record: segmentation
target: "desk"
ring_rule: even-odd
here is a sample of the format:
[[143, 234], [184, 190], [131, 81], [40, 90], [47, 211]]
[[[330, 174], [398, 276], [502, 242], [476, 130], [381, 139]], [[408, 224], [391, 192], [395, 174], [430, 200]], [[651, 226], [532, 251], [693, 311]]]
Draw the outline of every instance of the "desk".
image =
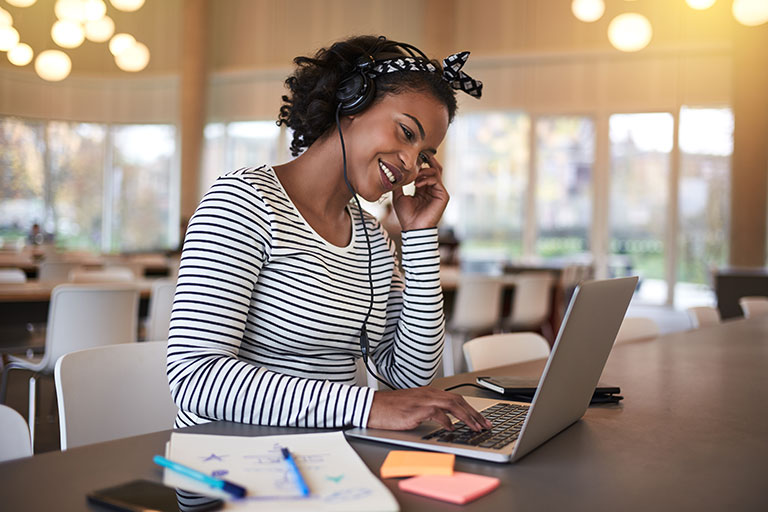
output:
[[[638, 510], [763, 511], [768, 509], [768, 488], [764, 482], [768, 469], [768, 418], [765, 395], [768, 385], [768, 319], [734, 320], [714, 327], [663, 336], [653, 341], [619, 345], [610, 357], [602, 380], [620, 385], [626, 400], [620, 405], [590, 407], [584, 418], [515, 464], [505, 465], [458, 458], [455, 469], [499, 477], [502, 481], [500, 488], [463, 508], [398, 491], [394, 479], [384, 481], [395, 494], [403, 511], [445, 510], [482, 511], [523, 511], [582, 510], [589, 511]], [[161, 453], [170, 432], [158, 433], [74, 449], [64, 453], [49, 453], [0, 465], [0, 499], [4, 510], [88, 510], [83, 497], [87, 491], [139, 477], [160, 480], [161, 472], [151, 461], [152, 454]], [[188, 431], [250, 435], [286, 433], [291, 429], [276, 429], [220, 422], [196, 427]], [[351, 443], [369, 467], [376, 473], [388, 450], [396, 447], [357, 439]], [[536, 375], [542, 370], [543, 363], [538, 361], [482, 373]], [[434, 385], [443, 386], [472, 380], [470, 374], [438, 380]]]

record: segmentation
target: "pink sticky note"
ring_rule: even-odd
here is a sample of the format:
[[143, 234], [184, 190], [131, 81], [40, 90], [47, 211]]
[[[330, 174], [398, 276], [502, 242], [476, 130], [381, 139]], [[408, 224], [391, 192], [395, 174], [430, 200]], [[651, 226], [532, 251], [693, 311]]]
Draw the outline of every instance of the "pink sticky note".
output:
[[422, 475], [400, 481], [399, 488], [405, 491], [441, 500], [459, 504], [465, 504], [495, 489], [500, 483], [498, 478], [460, 472], [454, 472], [452, 476], [436, 475]]

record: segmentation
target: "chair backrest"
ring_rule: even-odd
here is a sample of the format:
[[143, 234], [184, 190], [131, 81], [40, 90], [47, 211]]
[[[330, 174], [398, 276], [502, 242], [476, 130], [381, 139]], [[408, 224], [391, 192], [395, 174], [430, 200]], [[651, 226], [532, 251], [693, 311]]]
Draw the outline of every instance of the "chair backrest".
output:
[[524, 362], [549, 357], [550, 347], [546, 339], [537, 333], [522, 332], [520, 333], [507, 333], [482, 336], [466, 342], [463, 346], [464, 355], [468, 365], [469, 371], [477, 371], [489, 368]]
[[127, 284], [63, 284], [55, 287], [51, 295], [46, 332], [45, 360], [44, 373], [51, 373], [58, 358], [70, 352], [104, 345], [133, 342], [137, 341], [139, 290], [135, 287]]
[[0, 405], [0, 462], [31, 456], [33, 455], [29, 429], [26, 420], [16, 411], [10, 407], [4, 405]]
[[76, 262], [60, 261], [43, 261], [38, 268], [38, 281], [47, 282], [57, 281], [60, 282], [68, 281], [70, 273], [74, 270], [81, 268], [81, 264]]
[[653, 319], [645, 317], [629, 317], [624, 319], [616, 336], [615, 344], [625, 343], [627, 342], [652, 339], [659, 336], [660, 330], [657, 324]]
[[549, 317], [551, 306], [551, 290], [555, 277], [550, 272], [524, 272], [514, 276], [514, 293], [513, 302], [510, 314], [504, 323], [510, 326], [526, 326], [535, 327], [540, 325]]
[[19, 283], [23, 283], [27, 280], [25, 272], [21, 269], [17, 268], [2, 268], [0, 271], [0, 283], [8, 284]]
[[700, 328], [720, 324], [721, 318], [718, 309], [710, 306], [701, 306], [697, 307], [691, 307], [686, 310], [691, 321], [693, 328]]
[[106, 268], [97, 270], [77, 269], [72, 270], [68, 277], [70, 282], [77, 283], [101, 283], [124, 282], [130, 282], [134, 280], [135, 276], [134, 272], [131, 268], [119, 266], [111, 266]]
[[746, 318], [750, 318], [768, 315], [768, 297], [762, 296], [744, 296], [739, 299], [739, 304]]
[[502, 294], [502, 282], [500, 276], [494, 276], [479, 274], [461, 274], [459, 278], [452, 311], [451, 324], [451, 330], [469, 331], [491, 329], [497, 325], [500, 318]]
[[149, 315], [146, 335], [147, 339], [154, 340], [167, 340], [169, 329], [171, 313], [174, 297], [176, 285], [176, 281], [169, 279], [160, 279], [152, 283], [149, 305]]
[[163, 341], [150, 341], [98, 347], [66, 354], [57, 361], [54, 374], [59, 415], [61, 446], [62, 450], [84, 445], [153, 432], [172, 428], [177, 409], [171, 398], [166, 372], [166, 357], [167, 343]]

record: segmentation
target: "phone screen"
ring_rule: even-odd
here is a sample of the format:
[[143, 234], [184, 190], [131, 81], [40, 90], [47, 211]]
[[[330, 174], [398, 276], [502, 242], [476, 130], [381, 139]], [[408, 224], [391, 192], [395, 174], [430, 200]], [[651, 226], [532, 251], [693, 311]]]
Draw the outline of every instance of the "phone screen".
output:
[[136, 480], [130, 482], [92, 492], [87, 497], [89, 502], [105, 506], [113, 510], [136, 512], [152, 511], [165, 512], [200, 512], [219, 509], [223, 504], [222, 500], [179, 489], [168, 487], [156, 482], [145, 480]]

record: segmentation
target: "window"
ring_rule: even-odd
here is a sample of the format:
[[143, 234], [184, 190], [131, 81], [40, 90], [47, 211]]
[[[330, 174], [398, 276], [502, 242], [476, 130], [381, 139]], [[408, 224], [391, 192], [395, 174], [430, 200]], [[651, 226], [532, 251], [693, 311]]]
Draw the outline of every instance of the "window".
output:
[[589, 251], [589, 236], [592, 219], [592, 174], [595, 146], [594, 124], [590, 118], [584, 117], [555, 116], [538, 118], [536, 122], [536, 204], [538, 237], [536, 244], [536, 254], [545, 258], [568, 256]]
[[708, 301], [701, 294], [705, 294], [713, 304], [711, 269], [726, 264], [728, 256], [730, 212], [730, 159], [733, 148], [733, 115], [729, 108], [695, 108], [683, 107], [680, 112], [679, 142], [680, 164], [678, 203], [679, 210], [677, 279], [675, 301], [681, 307], [704, 304]]
[[673, 144], [673, 116], [668, 113], [642, 113], [638, 114], [616, 114], [611, 116], [609, 123], [611, 151], [610, 196], [609, 224], [610, 228], [610, 271], [612, 275], [627, 275], [636, 274], [640, 276], [640, 300], [651, 303], [664, 303], [667, 299], [667, 284], [665, 278], [665, 262], [664, 239], [666, 231], [670, 164], [670, 155]]
[[113, 153], [111, 187], [112, 214], [111, 223], [112, 232], [120, 235], [111, 237], [110, 250], [114, 252], [145, 251], [170, 248], [175, 242], [177, 222], [171, 220], [175, 211], [172, 198], [175, 145], [175, 127], [167, 125], [126, 125], [113, 127]]
[[444, 224], [452, 228], [462, 243], [462, 259], [507, 259], [520, 256], [522, 252], [522, 241], [529, 162], [530, 119], [526, 114], [518, 112], [501, 113], [475, 113], [458, 116], [449, 130], [449, 144], [445, 180], [451, 199], [444, 215]]
[[[45, 202], [46, 181], [44, 173], [45, 165], [45, 124], [38, 121], [28, 121], [10, 117], [0, 118], [0, 235], [4, 245], [15, 245], [18, 240], [21, 244], [35, 222], [43, 225], [46, 219]], [[48, 231], [53, 231], [53, 226], [45, 225]]]
[[0, 229], [3, 240], [21, 240], [36, 221], [60, 248], [99, 251], [135, 251], [163, 249], [173, 247], [177, 239], [178, 191], [176, 157], [175, 127], [171, 125], [121, 125], [112, 127], [102, 124], [49, 121], [35, 121], [6, 117], [0, 119]]

